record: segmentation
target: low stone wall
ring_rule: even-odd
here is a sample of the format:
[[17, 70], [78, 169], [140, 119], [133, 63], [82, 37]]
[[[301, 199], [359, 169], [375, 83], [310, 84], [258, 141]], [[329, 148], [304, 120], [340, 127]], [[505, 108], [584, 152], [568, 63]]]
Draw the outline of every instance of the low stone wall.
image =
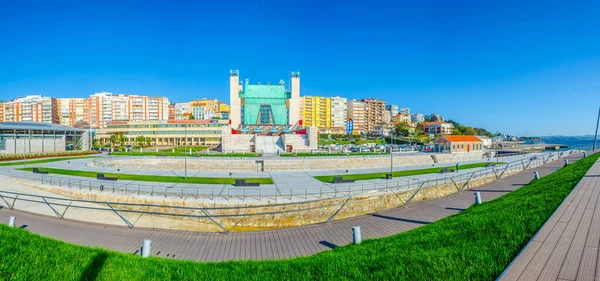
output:
[[[235, 231], [245, 231], [273, 229], [307, 225], [325, 222], [341, 207], [348, 198], [340, 198], [283, 205], [274, 205], [279, 202], [258, 203], [222, 202], [204, 202], [189, 196], [178, 199], [143, 196], [127, 196], [118, 194], [90, 192], [83, 190], [46, 186], [26, 181], [20, 183], [44, 191], [75, 199], [96, 201], [111, 202], [112, 207], [118, 210], [134, 210], [147, 212], [168, 213], [173, 215], [163, 215], [120, 212], [121, 215], [138, 227], [160, 228], [211, 232], [224, 230], [208, 218], [186, 217], [176, 215], [201, 216], [205, 215], [202, 211], [160, 207], [129, 206], [118, 203], [130, 203], [205, 208], [205, 211], [228, 230]], [[365, 194], [353, 196], [337, 215], [336, 220], [373, 213], [401, 206], [413, 195], [416, 190], [390, 190], [384, 193]], [[412, 203], [430, 199], [444, 197], [457, 192], [457, 187], [453, 184], [443, 184], [438, 186], [421, 189], [413, 199]], [[71, 207], [70, 211], [65, 213], [65, 218], [69, 218], [88, 221], [98, 216], [88, 214], [81, 218], [79, 209]], [[471, 180], [465, 190], [488, 183], [495, 180], [495, 175]], [[101, 223], [123, 225], [122, 220], [113, 218]], [[210, 210], [210, 208], [222, 208], [225, 207], [238, 207], [234, 209], [226, 209]], [[507, 176], [520, 171], [507, 171], [503, 176]], [[114, 215], [111, 211], [104, 211], [103, 215]], [[219, 215], [239, 215], [234, 217], [219, 217]], [[467, 181], [455, 182], [460, 187]]]
[[[331, 170], [378, 168], [388, 168], [390, 164], [390, 156], [376, 156], [316, 157], [285, 157], [264, 160], [264, 172], [279, 171], [297, 171], [320, 170], [326, 167]], [[221, 172], [225, 171], [246, 172], [252, 172], [257, 171], [257, 162], [258, 158], [200, 158], [188, 157], [187, 164], [188, 170], [204, 172]], [[116, 168], [124, 168], [158, 170], [165, 170], [184, 169], [184, 162], [182, 158], [165, 157], [161, 158], [147, 157], [141, 157], [137, 159], [121, 159], [117, 158], [105, 159], [99, 159], [90, 164], [100, 166], [108, 166]], [[394, 167], [434, 164], [433, 155], [439, 163], [448, 163], [483, 159], [483, 154], [479, 151], [470, 153], [409, 155], [394, 155]]]

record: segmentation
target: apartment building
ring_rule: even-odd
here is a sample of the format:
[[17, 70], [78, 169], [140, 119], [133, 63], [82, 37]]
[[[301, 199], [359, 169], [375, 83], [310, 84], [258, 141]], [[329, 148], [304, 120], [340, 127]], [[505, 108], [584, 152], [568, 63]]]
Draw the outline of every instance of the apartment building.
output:
[[305, 127], [315, 126], [321, 130], [327, 130], [331, 128], [331, 98], [315, 96], [305, 96], [301, 98], [300, 115], [302, 120]]
[[175, 115], [176, 109], [175, 104], [169, 104], [168, 109], [168, 120], [175, 120]]
[[355, 99], [347, 101], [347, 117], [352, 120], [352, 134], [360, 134], [365, 132], [365, 103], [361, 100], [353, 100]]
[[347, 103], [347, 99], [337, 96], [331, 98], [331, 133], [344, 134], [346, 130], [346, 121], [348, 117], [347, 110], [348, 112]]
[[[386, 102], [383, 100], [372, 99], [363, 99], [362, 101], [364, 105], [364, 132], [373, 132], [377, 126], [386, 122], [386, 112], [385, 108]], [[389, 112], [387, 114], [389, 117]]]
[[413, 113], [411, 116], [411, 121], [417, 123], [421, 123], [425, 121], [425, 118], [423, 114], [419, 113]]
[[392, 119], [392, 123], [397, 124], [406, 123], [410, 123], [411, 121], [411, 116], [407, 114], [401, 114], [403, 113], [395, 115]]
[[390, 118], [391, 118], [397, 115], [399, 113], [398, 109], [399, 110], [397, 105], [393, 105], [389, 104], [391, 105], [386, 105], [386, 111], [387, 109], [390, 113]]
[[426, 134], [437, 135], [451, 135], [453, 130], [453, 126], [451, 123], [441, 122], [424, 122], [426, 123], [422, 123], [423, 129]]
[[35, 122], [52, 123], [59, 124], [59, 116], [57, 108], [57, 98], [46, 97], [39, 95], [29, 95], [23, 98], [18, 98], [14, 100], [1, 103], [3, 119], [4, 122]]
[[191, 109], [190, 102], [186, 102], [188, 103], [175, 103], [175, 120], [188, 120], [191, 115]]
[[57, 109], [59, 117], [59, 124], [73, 127], [76, 123], [80, 121], [84, 121], [89, 123], [89, 104], [90, 106], [89, 98], [57, 98]]
[[115, 121], [140, 121], [153, 120], [157, 121], [164, 120], [168, 120], [169, 102], [168, 98], [164, 97], [154, 97], [124, 94], [115, 94], [103, 92], [91, 95], [89, 99], [89, 122], [91, 127], [96, 128], [105, 128], [108, 122]]
[[210, 120], [220, 111], [220, 107], [218, 99], [205, 99], [198, 100], [194, 100], [190, 101], [190, 105], [191, 113], [194, 117], [195, 120]]

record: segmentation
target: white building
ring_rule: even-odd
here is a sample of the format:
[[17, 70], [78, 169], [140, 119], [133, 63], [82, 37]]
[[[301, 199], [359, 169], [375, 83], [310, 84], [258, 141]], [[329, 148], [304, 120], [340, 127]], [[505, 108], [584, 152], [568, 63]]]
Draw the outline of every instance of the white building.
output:
[[331, 128], [341, 128], [342, 131], [344, 131], [346, 127], [347, 113], [348, 108], [347, 107], [347, 99], [337, 96], [331, 98]]
[[189, 119], [189, 115], [191, 115], [191, 107], [189, 102], [185, 103], [175, 103], [175, 119], [178, 120], [182, 120]]
[[410, 115], [410, 108], [400, 108], [399, 114], [405, 114]]
[[425, 121], [425, 118], [423, 114], [419, 113], [415, 113], [411, 115], [411, 121], [417, 123], [421, 123]]
[[492, 139], [486, 136], [475, 136], [478, 138], [483, 142], [483, 146], [486, 148], [490, 148], [492, 144]]

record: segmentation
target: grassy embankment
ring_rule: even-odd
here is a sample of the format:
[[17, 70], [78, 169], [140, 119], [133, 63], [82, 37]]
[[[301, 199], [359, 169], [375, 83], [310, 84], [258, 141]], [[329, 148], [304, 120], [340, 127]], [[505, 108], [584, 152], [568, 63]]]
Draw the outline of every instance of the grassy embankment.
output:
[[[222, 178], [200, 177], [188, 177], [185, 180], [183, 176], [169, 176], [147, 175], [112, 173], [102, 173], [107, 177], [115, 177], [121, 180], [143, 181], [156, 182], [188, 183], [193, 184], [234, 184], [236, 179], [244, 179], [248, 182], [257, 182], [261, 184], [273, 184], [272, 178]], [[46, 171], [52, 174], [56, 174], [74, 176], [96, 178], [98, 173], [94, 171], [85, 171], [39, 167], [38, 169], [42, 171]], [[21, 168], [17, 170], [31, 171], [32, 167], [28, 168]]]
[[[323, 182], [332, 182], [334, 178], [340, 176], [345, 179], [363, 180], [380, 179], [385, 179], [388, 172], [382, 172], [380, 173], [354, 174], [350, 174], [327, 176], [316, 176], [315, 178]], [[427, 174], [440, 173], [443, 168], [447, 168], [452, 171], [455, 171], [455, 166], [446, 166], [444, 167], [438, 167], [432, 168], [411, 170], [395, 171], [393, 173], [393, 177], [402, 177]], [[480, 168], [485, 167], [489, 163], [495, 165], [505, 164], [502, 162], [482, 162], [484, 163], [465, 164], [459, 166], [459, 170], [463, 170], [475, 168]]]
[[[83, 157], [70, 157], [54, 158], [38, 160], [30, 160], [26, 161], [27, 165], [37, 164], [54, 162], [80, 159], [93, 158], [97, 158], [97, 156], [85, 156]], [[0, 163], [0, 166], [7, 166], [24, 165], [25, 161], [18, 161], [16, 162], [10, 162]]]
[[326, 280], [494, 280], [502, 272], [572, 190], [600, 155], [596, 154], [561, 169], [550, 175], [539, 180], [535, 180], [517, 190], [490, 202], [472, 206], [463, 212], [422, 227], [390, 237], [365, 241], [361, 244], [341, 247], [312, 256], [279, 261], [256, 261], [204, 263], [157, 258], [143, 259], [137, 256], [100, 249], [73, 245], [32, 234], [24, 229], [12, 229], [0, 224], [0, 279], [5, 280]]

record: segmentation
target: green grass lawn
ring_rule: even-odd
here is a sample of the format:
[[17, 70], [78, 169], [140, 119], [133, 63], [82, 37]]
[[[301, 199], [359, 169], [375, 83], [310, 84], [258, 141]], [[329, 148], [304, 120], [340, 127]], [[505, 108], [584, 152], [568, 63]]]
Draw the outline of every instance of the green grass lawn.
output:
[[[334, 177], [341, 176], [345, 179], [363, 180], [380, 179], [385, 179], [387, 172], [382, 172], [380, 173], [356, 174], [350, 174], [327, 176], [315, 176], [315, 178], [323, 182], [333, 182]], [[411, 170], [397, 171], [393, 172], [393, 177], [402, 177], [418, 175], [427, 174], [437, 173], [441, 173], [443, 168], [447, 168], [452, 171], [455, 171], [455, 166], [446, 166], [444, 167], [439, 167], [423, 169]], [[489, 163], [499, 165], [505, 163], [501, 162], [482, 162], [484, 163], [465, 164], [459, 166], [459, 170], [464, 170], [468, 169], [485, 167]]]
[[413, 230], [385, 238], [366, 240], [360, 245], [349, 245], [311, 256], [278, 261], [264, 261], [196, 262], [157, 258], [143, 259], [134, 255], [74, 245], [33, 234], [25, 229], [11, 228], [0, 224], [0, 280], [262, 280], [494, 280], [509, 264], [566, 197], [598, 158], [600, 154], [595, 154], [561, 169], [550, 175], [539, 180], [535, 180], [517, 190], [492, 201], [472, 206], [463, 212]]
[[[208, 146], [175, 146], [177, 147], [173, 147], [175, 150], [175, 152], [184, 152], [184, 151], [189, 153], [189, 150], [192, 149], [192, 151], [196, 152], [197, 151], [201, 151], [205, 150], [210, 147]], [[159, 150], [160, 151], [166, 152], [167, 151], [171, 152], [172, 150], [172, 148], [169, 149]]]
[[[109, 173], [103, 173], [107, 177], [116, 177], [120, 180], [147, 181], [154, 182], [192, 183], [193, 184], [234, 184], [236, 179], [244, 179], [248, 182], [257, 182], [263, 184], [273, 184], [272, 178], [221, 178], [199, 177], [187, 177], [187, 180], [182, 177], [174, 176], [141, 175], [133, 174]], [[98, 173], [99, 172], [49, 168], [39, 167], [38, 169], [42, 171], [46, 171], [51, 174], [55, 174], [75, 176], [96, 178]], [[17, 170], [31, 171], [32, 167], [28, 168], [21, 168]]]
[[[33, 160], [29, 160], [26, 162], [28, 165], [33, 164], [37, 164], [53, 162], [63, 161], [79, 159], [92, 158], [97, 158], [97, 156], [87, 156], [83, 157], [71, 157], [53, 158], [49, 159]], [[25, 161], [19, 161], [17, 162], [0, 163], [0, 166], [9, 166], [20, 165], [24, 165]]]

